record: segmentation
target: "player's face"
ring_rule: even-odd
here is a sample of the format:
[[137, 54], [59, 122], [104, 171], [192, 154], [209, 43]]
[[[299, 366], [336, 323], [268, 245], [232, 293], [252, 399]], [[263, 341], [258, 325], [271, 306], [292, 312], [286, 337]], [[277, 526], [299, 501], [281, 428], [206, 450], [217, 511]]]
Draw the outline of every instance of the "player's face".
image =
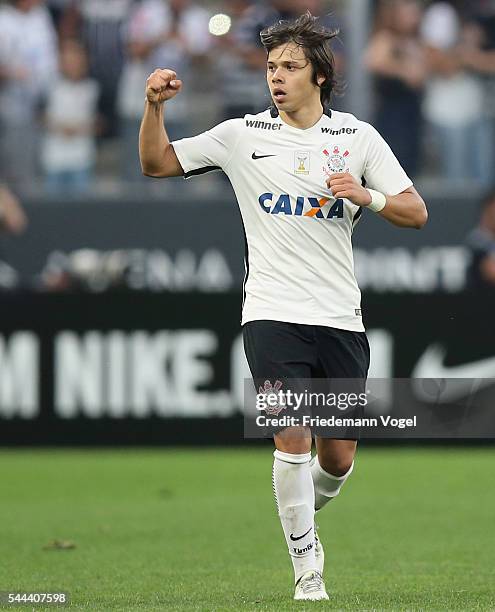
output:
[[279, 111], [289, 112], [296, 112], [309, 103], [320, 99], [320, 88], [312, 82], [313, 69], [302, 48], [294, 43], [288, 43], [274, 49], [269, 54], [267, 62], [267, 80], [272, 98]]

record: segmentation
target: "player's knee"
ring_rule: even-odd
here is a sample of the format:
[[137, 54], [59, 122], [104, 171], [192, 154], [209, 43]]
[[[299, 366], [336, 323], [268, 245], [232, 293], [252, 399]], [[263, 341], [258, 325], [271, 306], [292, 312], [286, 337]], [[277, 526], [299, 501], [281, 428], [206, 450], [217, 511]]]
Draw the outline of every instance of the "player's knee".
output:
[[334, 476], [340, 477], [346, 474], [349, 470], [352, 464], [353, 460], [353, 456], [347, 455], [340, 456], [324, 457], [319, 457], [319, 463], [323, 470], [330, 474]]
[[294, 440], [286, 439], [282, 441], [277, 441], [277, 449], [285, 453], [298, 455], [299, 454], [309, 453], [311, 450], [311, 443], [303, 439], [301, 440]]
[[285, 453], [294, 454], [310, 453], [312, 444], [311, 431], [307, 428], [303, 428], [289, 427], [274, 436], [274, 439], [277, 449]]

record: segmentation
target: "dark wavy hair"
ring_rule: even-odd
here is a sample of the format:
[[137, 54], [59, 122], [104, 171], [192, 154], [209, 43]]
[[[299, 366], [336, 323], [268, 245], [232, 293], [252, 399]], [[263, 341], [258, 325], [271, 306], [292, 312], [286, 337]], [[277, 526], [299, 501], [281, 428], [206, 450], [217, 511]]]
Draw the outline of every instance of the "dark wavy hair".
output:
[[275, 48], [292, 42], [301, 47], [304, 51], [306, 57], [313, 67], [313, 74], [312, 79], [314, 84], [318, 85], [316, 77], [320, 74], [326, 77], [320, 88], [320, 99], [324, 108], [328, 107], [333, 93], [339, 89], [339, 85], [335, 70], [335, 61], [331, 46], [331, 41], [340, 34], [338, 30], [329, 30], [320, 24], [318, 19], [308, 11], [293, 21], [280, 21], [262, 30], [260, 34], [261, 41], [268, 54]]

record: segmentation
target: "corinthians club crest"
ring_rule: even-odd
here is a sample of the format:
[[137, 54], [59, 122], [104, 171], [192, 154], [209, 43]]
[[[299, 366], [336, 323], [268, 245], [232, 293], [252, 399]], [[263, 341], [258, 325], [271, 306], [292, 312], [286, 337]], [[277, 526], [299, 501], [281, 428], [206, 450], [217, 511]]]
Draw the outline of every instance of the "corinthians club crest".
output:
[[323, 170], [327, 176], [329, 176], [335, 173], [349, 172], [349, 168], [346, 168], [347, 158], [350, 155], [348, 150], [341, 152], [341, 148], [337, 145], [333, 146], [329, 146], [322, 151], [326, 158], [326, 166], [323, 167]]

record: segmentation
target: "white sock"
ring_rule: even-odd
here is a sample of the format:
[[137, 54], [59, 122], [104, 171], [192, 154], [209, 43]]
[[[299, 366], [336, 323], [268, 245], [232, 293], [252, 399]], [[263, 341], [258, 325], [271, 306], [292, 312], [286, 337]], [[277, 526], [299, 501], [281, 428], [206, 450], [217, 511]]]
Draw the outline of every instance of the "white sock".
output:
[[327, 472], [320, 466], [317, 455], [311, 460], [311, 466], [310, 468], [313, 481], [315, 496], [315, 510], [320, 510], [329, 501], [338, 495], [343, 485], [352, 472], [354, 465], [353, 461], [348, 471], [343, 476], [335, 476]]
[[316, 568], [315, 553], [314, 514], [314, 490], [310, 470], [311, 453], [301, 454], [290, 454], [275, 450], [274, 454], [273, 475], [273, 488], [278, 511], [293, 565], [296, 582], [305, 573]]

